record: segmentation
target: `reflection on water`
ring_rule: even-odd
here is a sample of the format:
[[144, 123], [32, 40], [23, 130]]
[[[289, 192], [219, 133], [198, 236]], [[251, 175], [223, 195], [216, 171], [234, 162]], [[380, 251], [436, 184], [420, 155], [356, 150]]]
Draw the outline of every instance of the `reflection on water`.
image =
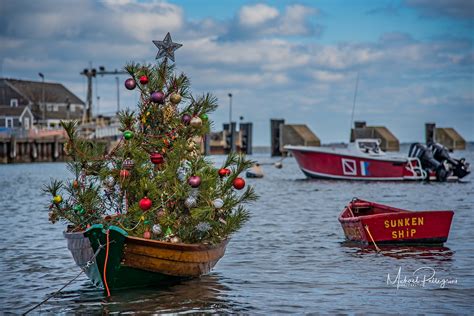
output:
[[[450, 248], [441, 246], [397, 246], [381, 245], [378, 254], [397, 259], [424, 259], [436, 261], [449, 261], [453, 260], [454, 253]], [[373, 245], [364, 246], [360, 246], [360, 244], [348, 241], [343, 241], [340, 246], [349, 248], [355, 251], [350, 251], [350, 254], [356, 257], [360, 257], [369, 254], [378, 253]]]
[[[287, 158], [282, 169], [276, 169], [271, 164], [263, 165], [265, 175], [264, 179], [246, 179], [248, 183], [254, 186], [261, 199], [250, 208], [252, 216], [251, 221], [232, 237], [225, 255], [210, 275], [201, 278], [164, 286], [118, 292], [106, 300], [102, 291], [94, 288], [84, 275], [65, 289], [58, 297], [50, 300], [36, 311], [45, 313], [106, 314], [142, 312], [147, 313], [216, 313], [271, 314], [282, 313], [363, 314], [369, 311], [376, 314], [438, 313], [445, 314], [474, 313], [471, 302], [474, 285], [472, 266], [474, 259], [474, 212], [474, 183], [409, 183], [325, 181], [306, 180], [293, 159]], [[46, 164], [0, 165], [0, 269], [0, 312], [23, 313], [71, 280], [79, 271], [66, 247], [61, 224], [52, 225], [48, 222], [47, 199], [39, 190], [50, 176], [68, 177], [65, 164]], [[337, 217], [344, 207], [354, 196], [401, 208], [414, 210], [431, 209], [454, 209], [455, 213], [448, 242], [442, 247], [383, 247], [380, 254], [370, 248], [362, 248], [344, 243], [344, 235]], [[458, 279], [458, 283], [449, 285], [440, 292], [434, 287], [397, 289], [386, 284], [387, 274], [394, 275], [402, 268], [403, 273], [409, 274], [422, 266], [432, 267], [440, 277]], [[274, 162], [269, 157], [254, 157], [255, 160]], [[474, 161], [473, 152], [466, 152], [467, 160]], [[361, 304], [360, 293], [364, 293], [364, 304]], [[223, 157], [212, 157], [218, 161]]]

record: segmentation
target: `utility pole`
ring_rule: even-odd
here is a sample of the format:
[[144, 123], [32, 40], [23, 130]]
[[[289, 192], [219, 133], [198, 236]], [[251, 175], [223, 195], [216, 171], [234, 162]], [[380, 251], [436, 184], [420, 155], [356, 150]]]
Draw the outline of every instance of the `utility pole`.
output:
[[117, 76], [114, 78], [116, 79], [117, 95], [117, 115], [120, 111], [120, 98], [119, 81], [119, 77]]
[[[113, 70], [115, 71], [106, 71], [104, 66], [100, 66], [98, 70], [92, 67], [84, 69], [80, 74], [86, 76], [87, 80], [87, 99], [86, 110], [84, 111], [82, 123], [90, 122], [92, 118], [92, 98], [93, 100], [92, 93], [93, 93], [92, 86], [92, 79], [98, 75], [112, 75], [129, 74], [124, 71]], [[117, 87], [118, 90], [118, 84]], [[117, 81], [118, 83], [118, 78]]]
[[45, 106], [46, 108], [45, 101], [45, 78], [44, 74], [40, 72], [40, 73], [37, 74], [42, 78], [42, 103], [41, 107], [42, 111], [42, 123], [45, 124]]

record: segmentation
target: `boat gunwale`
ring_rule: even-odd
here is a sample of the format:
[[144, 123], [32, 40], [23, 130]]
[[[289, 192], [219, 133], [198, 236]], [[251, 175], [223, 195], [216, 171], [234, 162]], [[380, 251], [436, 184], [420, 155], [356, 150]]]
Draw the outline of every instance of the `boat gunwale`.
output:
[[174, 243], [163, 241], [148, 239], [132, 236], [126, 236], [125, 243], [131, 242], [132, 244], [136, 244], [156, 248], [160, 248], [173, 250], [184, 251], [206, 251], [220, 248], [225, 247], [228, 243], [230, 239], [226, 239], [217, 244], [200, 244], [194, 243], [190, 244], [182, 243]]
[[376, 207], [384, 209], [387, 209], [387, 212], [383, 213], [374, 214], [357, 216], [352, 215], [351, 217], [341, 217], [350, 209], [346, 205], [343, 210], [339, 215], [338, 219], [340, 223], [347, 222], [354, 222], [361, 221], [364, 219], [376, 219], [380, 217], [386, 217], [392, 215], [403, 213], [412, 214], [416, 214], [432, 212], [443, 213], [450, 213], [454, 215], [454, 210], [426, 210], [418, 211], [406, 210], [397, 208], [393, 208], [386, 205], [358, 199], [357, 201], [363, 202], [370, 203], [372, 207]]

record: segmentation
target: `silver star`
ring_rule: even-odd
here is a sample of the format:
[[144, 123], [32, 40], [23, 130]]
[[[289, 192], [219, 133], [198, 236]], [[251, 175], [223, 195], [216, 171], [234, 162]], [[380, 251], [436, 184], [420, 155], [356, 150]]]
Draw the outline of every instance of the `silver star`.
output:
[[156, 56], [156, 60], [165, 57], [171, 59], [174, 63], [174, 51], [181, 47], [183, 45], [176, 43], [172, 42], [172, 40], [169, 32], [168, 32], [163, 41], [153, 41], [153, 42], [159, 50]]

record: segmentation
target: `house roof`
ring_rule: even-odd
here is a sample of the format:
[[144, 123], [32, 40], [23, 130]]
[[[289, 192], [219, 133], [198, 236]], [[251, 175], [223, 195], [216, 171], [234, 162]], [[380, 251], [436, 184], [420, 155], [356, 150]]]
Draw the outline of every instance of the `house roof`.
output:
[[[42, 82], [38, 81], [18, 80], [16, 79], [0, 78], [0, 88], [6, 85], [11, 87], [15, 91], [18, 96], [19, 94], [33, 103], [39, 103], [43, 101], [43, 88], [44, 90], [44, 101], [47, 103], [65, 103], [69, 102], [72, 104], [80, 104], [84, 105], [85, 103], [63, 85], [59, 83]], [[0, 104], [10, 104], [10, 98], [7, 100], [2, 99], [1, 91], [0, 94]], [[9, 96], [7, 93], [5, 97]]]
[[7, 116], [16, 117], [20, 117], [23, 112], [27, 106], [9, 107], [11, 106], [0, 106], [0, 116]]

